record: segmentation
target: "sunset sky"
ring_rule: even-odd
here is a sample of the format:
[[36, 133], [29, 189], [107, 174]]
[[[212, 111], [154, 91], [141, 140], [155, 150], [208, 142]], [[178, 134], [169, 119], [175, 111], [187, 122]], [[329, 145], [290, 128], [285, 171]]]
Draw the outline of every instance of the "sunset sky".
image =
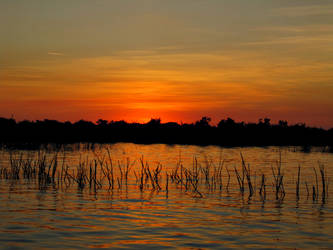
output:
[[55, 119], [76, 121], [80, 119], [95, 121], [100, 118], [111, 120], [120, 120], [144, 122], [152, 118], [160, 117], [162, 121], [193, 122], [204, 116], [211, 116], [214, 123], [229, 116], [238, 121], [256, 121], [260, 118], [269, 117], [275, 122], [281, 119], [294, 123], [299, 122], [326, 128], [333, 127], [333, 0], [315, 0], [149, 0], [0, 0], [0, 117], [13, 117], [18, 120]]

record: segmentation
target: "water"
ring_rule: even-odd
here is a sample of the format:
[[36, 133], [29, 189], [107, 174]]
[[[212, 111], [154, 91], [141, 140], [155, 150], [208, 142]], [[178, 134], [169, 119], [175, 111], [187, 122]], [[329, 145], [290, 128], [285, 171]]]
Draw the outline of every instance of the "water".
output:
[[[150, 145], [120, 144], [96, 146], [94, 151], [88, 150], [82, 145], [74, 145], [66, 148], [65, 161], [72, 172], [80, 162], [88, 162], [106, 157], [108, 146], [114, 165], [115, 175], [119, 176], [118, 163], [124, 168], [128, 158], [131, 167], [127, 183], [115, 184], [114, 190], [109, 190], [107, 180], [103, 179], [103, 187], [96, 190], [87, 185], [81, 190], [76, 183], [54, 183], [41, 187], [36, 180], [21, 179], [17, 180], [1, 179], [0, 184], [0, 244], [3, 249], [70, 248], [180, 248], [188, 249], [209, 248], [263, 248], [267, 249], [306, 248], [333, 248], [333, 209], [330, 186], [328, 198], [322, 199], [320, 182], [318, 199], [312, 198], [312, 185], [316, 186], [313, 167], [316, 168], [319, 180], [319, 164], [324, 164], [327, 177], [332, 179], [333, 171], [333, 155], [319, 152], [303, 153], [292, 147], [288, 148], [237, 148], [223, 149], [216, 147]], [[209, 188], [204, 182], [200, 182], [198, 188], [202, 197], [180, 185], [176, 185], [169, 180], [168, 193], [166, 189], [165, 172], [171, 173], [180, 161], [186, 169], [192, 169], [195, 161], [199, 167], [204, 168], [208, 162], [212, 169], [223, 161], [223, 187]], [[160, 162], [163, 166], [160, 183], [161, 190], [153, 189], [151, 185], [147, 186], [141, 191], [135, 177], [134, 172], [139, 173], [141, 156], [154, 169]], [[248, 187], [241, 196], [234, 168], [241, 170], [241, 151], [247, 164], [250, 164], [252, 180], [255, 185], [255, 194], [250, 198]], [[273, 179], [271, 167], [275, 168], [281, 156], [286, 196], [282, 199], [276, 200], [272, 186]], [[266, 175], [267, 193], [265, 198], [259, 195], [260, 179], [262, 172]], [[0, 151], [0, 163], [2, 168], [9, 168], [8, 151]], [[37, 151], [19, 151], [13, 153], [14, 157], [37, 157]], [[301, 165], [300, 197], [296, 197], [297, 168]], [[230, 172], [229, 188], [226, 190], [228, 175], [226, 169]], [[54, 152], [47, 152], [49, 159], [53, 158]], [[64, 154], [58, 153], [59, 165]], [[306, 181], [309, 191], [307, 196]]]

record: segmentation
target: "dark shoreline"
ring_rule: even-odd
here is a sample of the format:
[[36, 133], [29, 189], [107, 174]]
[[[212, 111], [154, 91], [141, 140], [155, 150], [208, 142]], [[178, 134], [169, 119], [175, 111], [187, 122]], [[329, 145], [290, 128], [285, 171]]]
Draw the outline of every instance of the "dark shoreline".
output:
[[303, 124], [288, 125], [287, 121], [281, 121], [277, 124], [271, 124], [269, 119], [259, 120], [259, 123], [252, 123], [236, 122], [229, 118], [225, 120], [221, 120], [217, 126], [210, 125], [210, 119], [204, 116], [201, 120], [191, 124], [161, 123], [160, 119], [153, 119], [149, 122], [144, 124], [134, 123], [129, 123], [122, 121], [110, 121], [100, 120], [95, 123], [82, 120], [74, 123], [68, 122], [61, 122], [53, 120], [33, 121], [27, 121], [17, 122], [13, 119], [0, 118], [0, 145], [6, 148], [37, 148], [42, 145], [50, 144], [59, 145], [78, 143], [107, 143], [130, 142], [140, 144], [154, 144], [158, 143], [169, 144], [199, 145], [203, 146], [210, 145], [215, 145], [224, 147], [267, 146], [299, 146], [303, 147], [305, 152], [313, 146], [320, 146], [328, 148], [328, 152], [332, 152], [333, 146], [333, 129], [326, 130], [321, 128], [309, 127]]

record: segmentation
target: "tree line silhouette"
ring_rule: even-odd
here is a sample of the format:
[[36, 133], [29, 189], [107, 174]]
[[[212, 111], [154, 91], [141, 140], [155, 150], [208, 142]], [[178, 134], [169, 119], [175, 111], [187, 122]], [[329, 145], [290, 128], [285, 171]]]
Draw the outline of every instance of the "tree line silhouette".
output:
[[306, 126], [304, 123], [289, 125], [287, 121], [280, 120], [277, 124], [272, 124], [269, 118], [261, 119], [256, 123], [237, 122], [230, 118], [223, 119], [216, 125], [211, 125], [211, 119], [208, 117], [203, 117], [194, 123], [183, 123], [179, 124], [175, 122], [162, 123], [160, 119], [152, 119], [146, 123], [128, 123], [124, 121], [109, 121], [100, 119], [95, 123], [89, 121], [81, 120], [73, 123], [68, 121], [64, 122], [46, 119], [42, 120], [30, 121], [26, 120], [18, 122], [14, 119], [0, 118], [0, 142], [3, 146], [18, 145], [38, 145], [50, 143], [59, 144], [63, 144], [83, 142], [100, 143], [129, 142], [150, 144], [155, 143], [178, 144], [209, 145], [232, 146], [267, 146], [274, 145], [278, 146], [291, 145], [307, 147], [314, 146], [328, 146], [332, 151], [333, 133], [333, 128], [327, 130], [320, 128]]

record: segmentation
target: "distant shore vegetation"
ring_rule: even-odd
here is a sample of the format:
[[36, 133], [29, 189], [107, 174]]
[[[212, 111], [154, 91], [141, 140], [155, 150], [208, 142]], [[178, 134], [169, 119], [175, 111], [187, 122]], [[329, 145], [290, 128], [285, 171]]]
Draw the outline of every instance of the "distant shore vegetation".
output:
[[146, 123], [129, 123], [125, 121], [109, 121], [101, 119], [95, 122], [83, 120], [75, 122], [62, 122], [54, 120], [18, 121], [11, 118], [0, 118], [0, 143], [4, 146], [23, 146], [47, 144], [47, 143], [62, 144], [85, 142], [94, 143], [105, 143], [128, 142], [150, 144], [154, 143], [177, 144], [209, 145], [230, 146], [303, 146], [304, 150], [313, 146], [327, 146], [329, 151], [332, 152], [333, 138], [333, 128], [327, 129], [307, 126], [305, 123], [300, 123], [289, 125], [287, 121], [281, 119], [277, 124], [272, 124], [270, 118], [259, 119], [257, 123], [237, 122], [231, 118], [223, 119], [216, 125], [212, 125], [210, 117], [204, 117], [193, 123], [180, 123], [172, 122], [162, 123], [160, 119], [152, 119]]

